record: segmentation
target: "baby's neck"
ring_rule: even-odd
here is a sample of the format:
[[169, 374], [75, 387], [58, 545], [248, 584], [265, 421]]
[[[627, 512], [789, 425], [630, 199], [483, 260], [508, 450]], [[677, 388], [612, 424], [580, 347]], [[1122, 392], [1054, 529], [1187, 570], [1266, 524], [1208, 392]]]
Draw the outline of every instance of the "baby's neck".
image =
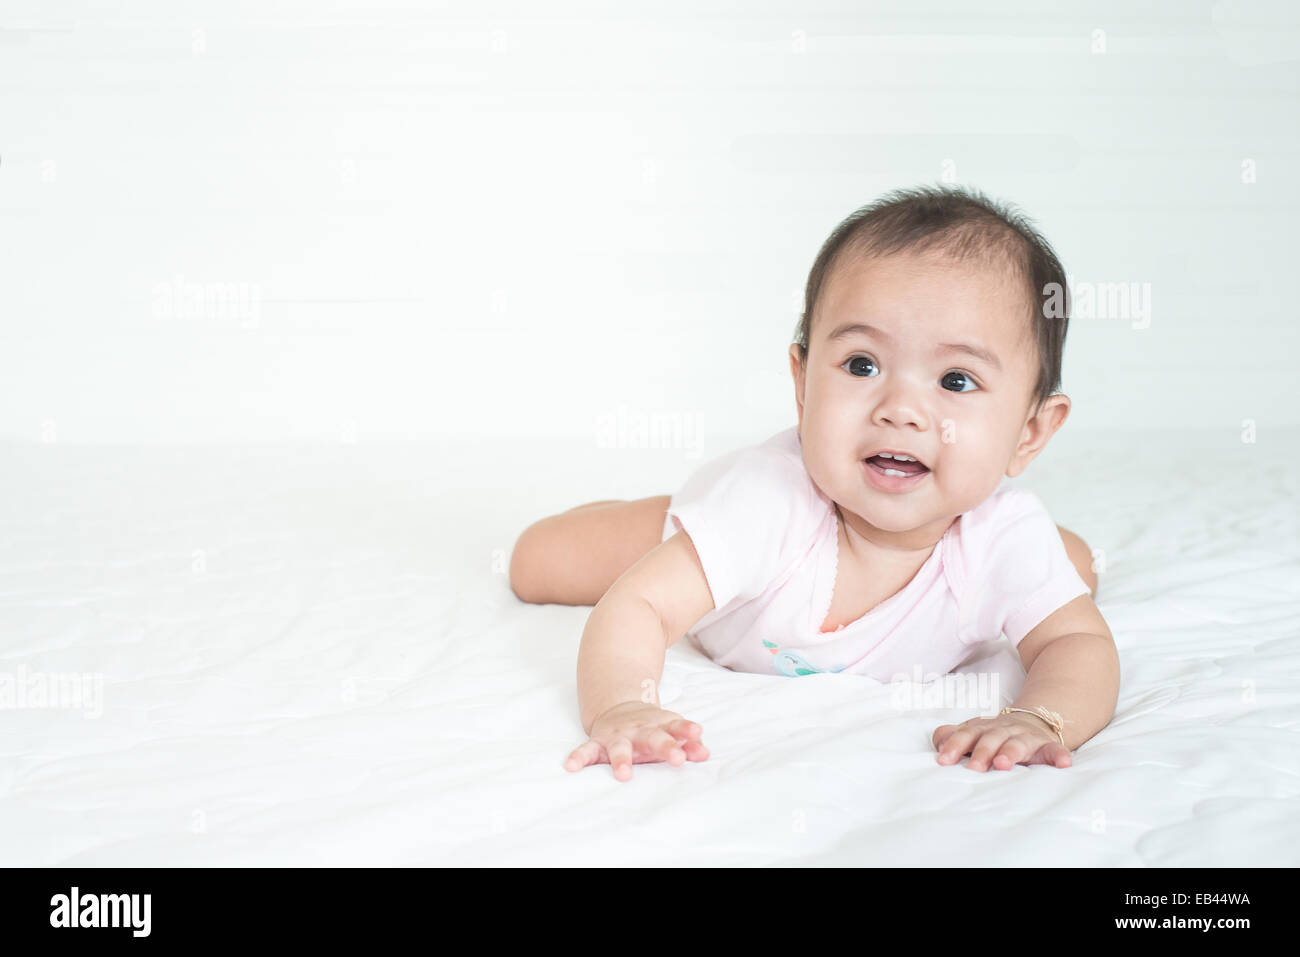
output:
[[836, 504], [836, 510], [850, 553], [862, 561], [881, 561], [908, 564], [920, 557], [929, 555], [954, 521], [954, 517], [944, 518], [915, 529], [899, 532], [878, 530], [853, 513], [846, 513]]

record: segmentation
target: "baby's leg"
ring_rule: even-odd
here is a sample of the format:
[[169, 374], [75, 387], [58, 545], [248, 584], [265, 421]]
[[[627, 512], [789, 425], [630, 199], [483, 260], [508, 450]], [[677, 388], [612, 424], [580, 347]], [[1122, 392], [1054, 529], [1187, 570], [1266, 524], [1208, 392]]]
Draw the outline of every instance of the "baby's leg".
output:
[[518, 597], [526, 602], [593, 606], [628, 568], [661, 543], [664, 522], [671, 496], [663, 495], [635, 500], [610, 500], [586, 504], [538, 521], [524, 530], [515, 544], [510, 563], [510, 586]]
[[1057, 526], [1059, 532], [1066, 547], [1067, 554], [1078, 572], [1090, 589], [1094, 598], [1097, 592], [1098, 580], [1097, 574], [1091, 569], [1093, 561], [1091, 551], [1086, 542], [1070, 530]]

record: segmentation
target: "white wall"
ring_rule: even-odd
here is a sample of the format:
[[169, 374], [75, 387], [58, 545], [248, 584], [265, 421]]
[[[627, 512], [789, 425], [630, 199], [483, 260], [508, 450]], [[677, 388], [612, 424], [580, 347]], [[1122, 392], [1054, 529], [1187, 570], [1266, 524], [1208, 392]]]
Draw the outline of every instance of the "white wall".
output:
[[[1076, 427], [1296, 425], [1297, 313], [1283, 298], [1297, 254], [1300, 13], [1289, 3], [1002, 3], [708, 2], [582, 3], [250, 2], [48, 3], [0, 1], [0, 438], [39, 442], [169, 442], [587, 436], [654, 413], [687, 429], [764, 436], [795, 421], [786, 354], [808, 268], [831, 227], [855, 208], [894, 188], [951, 178], [1017, 204], [1038, 222], [1076, 281], [1150, 284], [1150, 317], [1073, 321], [1064, 372]], [[248, 296], [203, 314], [164, 292], [179, 282]]]

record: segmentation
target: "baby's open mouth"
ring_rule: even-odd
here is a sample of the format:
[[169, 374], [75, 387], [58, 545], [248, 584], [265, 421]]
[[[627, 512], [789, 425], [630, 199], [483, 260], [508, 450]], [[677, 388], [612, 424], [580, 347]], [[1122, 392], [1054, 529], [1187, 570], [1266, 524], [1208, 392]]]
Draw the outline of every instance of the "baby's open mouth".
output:
[[916, 475], [930, 470], [918, 461], [909, 461], [896, 459], [886, 455], [875, 455], [866, 459], [867, 464], [887, 475], [902, 476]]

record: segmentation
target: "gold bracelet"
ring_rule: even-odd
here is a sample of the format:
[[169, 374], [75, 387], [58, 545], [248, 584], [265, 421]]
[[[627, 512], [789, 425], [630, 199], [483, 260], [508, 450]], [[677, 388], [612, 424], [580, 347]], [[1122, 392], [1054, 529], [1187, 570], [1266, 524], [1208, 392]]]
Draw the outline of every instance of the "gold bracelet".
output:
[[1049, 724], [1060, 740], [1063, 747], [1066, 747], [1063, 735], [1063, 726], [1064, 722], [1060, 715], [1041, 706], [1037, 706], [1033, 709], [1006, 707], [999, 712], [1000, 715], [1019, 711], [1034, 714]]

